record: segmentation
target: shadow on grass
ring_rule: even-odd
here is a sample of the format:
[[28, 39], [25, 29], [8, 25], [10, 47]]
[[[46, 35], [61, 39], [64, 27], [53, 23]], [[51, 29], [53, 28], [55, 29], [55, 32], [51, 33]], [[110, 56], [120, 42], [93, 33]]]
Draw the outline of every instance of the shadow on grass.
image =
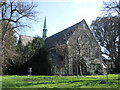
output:
[[33, 88], [35, 89], [31, 88], [17, 88], [19, 89], [13, 88], [4, 88], [1, 90], [118, 90], [120, 89], [107, 88]]
[[[24, 84], [20, 85], [16, 84], [17, 87], [26, 86], [33, 85], [46, 84], [53, 84], [66, 83], [70, 83], [68, 84], [72, 83], [71, 84], [78, 82], [82, 83], [80, 84], [86, 86], [92, 85], [105, 84], [112, 84], [112, 82], [108, 82], [105, 80], [76, 80], [74, 81], [68, 81], [54, 82], [55, 81], [47, 82], [42, 82], [38, 83], [40, 82], [33, 83], [31, 82], [27, 83], [27, 82]], [[117, 82], [116, 83], [117, 85]], [[79, 86], [80, 88], [80, 85]], [[77, 87], [77, 86], [76, 85], [76, 87]]]

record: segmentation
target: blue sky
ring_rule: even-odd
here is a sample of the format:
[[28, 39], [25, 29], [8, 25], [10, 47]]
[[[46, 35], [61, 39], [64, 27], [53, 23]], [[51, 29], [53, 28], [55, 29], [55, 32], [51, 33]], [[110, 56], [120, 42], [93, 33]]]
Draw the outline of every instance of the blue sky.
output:
[[[49, 0], [49, 2], [45, 0], [43, 1], [39, 1], [39, 0], [36, 2], [34, 2], [38, 4], [38, 7], [36, 9], [39, 13], [38, 15], [37, 13], [36, 20], [37, 18], [38, 22], [31, 22], [31, 24], [29, 24], [33, 27], [29, 29], [28, 28], [26, 32], [22, 33], [22, 34], [30, 36], [34, 36], [37, 35], [41, 37], [42, 37], [42, 32], [44, 20], [45, 15], [46, 16], [47, 24], [47, 28], [48, 30], [47, 35], [48, 37], [52, 35], [69, 27], [72, 25], [73, 25], [79, 22], [83, 19], [85, 19], [89, 26], [90, 26], [90, 25], [93, 19], [94, 21], [98, 15], [99, 17], [101, 13], [100, 11], [102, 6], [102, 2], [103, 0], [70, 0], [66, 0], [66, 2], [62, 0], [60, 1], [55, 1], [55, 0], [53, 1]], [[107, 1], [108, 0], [104, 0], [105, 1]]]

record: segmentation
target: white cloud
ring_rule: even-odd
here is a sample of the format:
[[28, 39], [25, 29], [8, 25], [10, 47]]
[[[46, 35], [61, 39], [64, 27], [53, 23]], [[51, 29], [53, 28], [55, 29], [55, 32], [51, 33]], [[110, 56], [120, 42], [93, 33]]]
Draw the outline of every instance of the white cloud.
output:
[[102, 0], [73, 0], [74, 3], [82, 3], [85, 2], [83, 3], [87, 2], [85, 3], [92, 2], [97, 2]]
[[[15, 2], [20, 1], [26, 1], [39, 2], [73, 2], [77, 4], [77, 3], [86, 2], [87, 3], [88, 2], [92, 2], [105, 1], [111, 1], [109, 0], [11, 0], [13, 1], [17, 1]], [[3, 0], [3, 1], [4, 1], [5, 0]]]
[[73, 0], [73, 2], [77, 4], [83, 1], [84, 0]]
[[98, 9], [92, 8], [78, 8], [76, 11], [76, 17], [79, 19], [85, 19], [88, 23], [88, 25], [90, 25], [93, 19], [94, 21], [98, 15], [99, 17], [99, 13]]
[[77, 15], [90, 16], [94, 17], [95, 16], [99, 14], [99, 13], [98, 9], [92, 8], [78, 8], [76, 11], [76, 13]]
[[12, 0], [17, 2], [20, 1], [24, 2], [22, 1], [32, 2], [30, 1], [35, 2], [72, 2], [72, 0]]

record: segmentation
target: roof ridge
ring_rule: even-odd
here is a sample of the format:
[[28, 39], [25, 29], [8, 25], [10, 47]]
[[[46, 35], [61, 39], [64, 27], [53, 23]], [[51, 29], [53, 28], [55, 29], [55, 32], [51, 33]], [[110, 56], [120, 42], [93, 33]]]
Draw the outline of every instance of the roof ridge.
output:
[[70, 26], [69, 27], [58, 32], [46, 38], [49, 38], [55, 35], [65, 31], [69, 29], [70, 28], [74, 27], [79, 24], [81, 24], [81, 23], [83, 20], [79, 22]]
[[47, 45], [48, 48], [52, 47], [57, 44], [61, 45], [62, 44], [66, 43], [69, 38], [74, 32], [76, 30], [78, 30], [76, 28], [84, 23], [87, 24], [84, 19], [83, 20], [65, 29], [47, 38], [46, 37], [45, 43], [45, 47]]

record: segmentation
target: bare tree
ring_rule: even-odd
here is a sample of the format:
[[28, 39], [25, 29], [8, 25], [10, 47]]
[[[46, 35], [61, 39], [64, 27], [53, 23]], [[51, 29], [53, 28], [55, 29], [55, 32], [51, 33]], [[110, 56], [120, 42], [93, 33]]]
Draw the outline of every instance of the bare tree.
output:
[[[116, 18], [119, 18], [120, 16], [120, 0], [111, 0], [108, 2], [103, 2], [103, 14], [107, 16], [108, 17], [113, 16], [117, 17], [115, 16], [119, 16]], [[117, 36], [118, 40], [118, 56], [116, 60], [116, 62], [117, 60], [116, 65], [118, 61], [119, 63], [120, 53], [120, 21], [116, 19], [117, 25], [118, 23], [117, 27], [114, 27], [118, 29], [118, 36], [117, 34], [118, 38]], [[117, 66], [118, 68], [118, 65]]]
[[89, 48], [90, 42], [89, 36], [86, 34], [85, 34], [84, 30], [82, 30], [78, 31], [80, 30], [76, 31], [74, 36], [72, 40], [75, 41], [70, 43], [69, 42], [69, 46], [71, 46], [71, 50], [69, 50], [73, 52], [71, 52], [71, 56], [73, 60], [73, 70], [74, 74], [76, 74], [82, 76], [84, 73], [83, 69], [85, 69], [83, 68], [87, 66], [85, 66], [85, 62], [84, 57], [89, 53], [87, 52]]
[[119, 55], [120, 50], [119, 52], [120, 48], [119, 47], [120, 43], [119, 39], [120, 37], [119, 33], [120, 29], [120, 23], [119, 25], [120, 17], [116, 17], [118, 16], [114, 17], [106, 17], [100, 18], [102, 17], [97, 18], [96, 20], [92, 22], [91, 28], [93, 31], [95, 35], [96, 39], [100, 44], [100, 46], [104, 48], [102, 51], [102, 54], [108, 57], [111, 61], [111, 70], [113, 67], [113, 62], [116, 66], [116, 71], [119, 67], [119, 57], [120, 53]]
[[3, 61], [2, 52], [2, 46], [1, 48], [2, 44], [2, 23], [0, 21], [0, 75], [2, 75], [2, 59]]
[[[35, 20], [35, 16], [37, 12], [33, 9], [35, 9], [35, 7], [38, 7], [32, 2], [22, 2], [22, 0], [17, 1], [15, 0], [0, 0], [0, 21], [2, 24], [2, 38], [1, 36], [2, 40], [1, 42], [2, 44], [2, 50], [3, 62], [4, 60], [5, 45], [6, 41], [5, 43], [6, 40], [5, 40], [7, 36], [7, 35], [12, 28], [13, 31], [13, 28], [16, 32], [16, 34], [18, 30], [22, 30], [20, 29], [27, 26], [27, 27], [31, 27], [29, 26], [27, 21], [30, 20]], [[5, 23], [7, 24], [4, 24]]]
[[111, 0], [108, 2], [103, 2], [103, 13], [108, 16], [109, 15], [116, 14], [120, 16], [120, 0]]
[[[20, 29], [18, 28], [28, 26], [25, 21], [25, 19], [35, 20], [34, 19], [34, 18], [37, 12], [34, 11], [34, 8], [37, 6], [32, 2], [23, 2], [20, 0], [16, 2], [15, 0], [8, 0], [10, 1], [6, 1], [2, 2], [2, 0], [0, 3], [2, 3], [0, 7], [1, 9], [0, 16], [1, 14], [1, 19], [0, 19], [1, 21], [5, 21], [7, 22], [6, 26], [6, 30], [5, 28], [2, 36], [2, 40], [5, 36], [7, 31], [11, 28], [13, 29], [14, 28]], [[9, 27], [10, 24], [12, 24], [12, 27]]]

